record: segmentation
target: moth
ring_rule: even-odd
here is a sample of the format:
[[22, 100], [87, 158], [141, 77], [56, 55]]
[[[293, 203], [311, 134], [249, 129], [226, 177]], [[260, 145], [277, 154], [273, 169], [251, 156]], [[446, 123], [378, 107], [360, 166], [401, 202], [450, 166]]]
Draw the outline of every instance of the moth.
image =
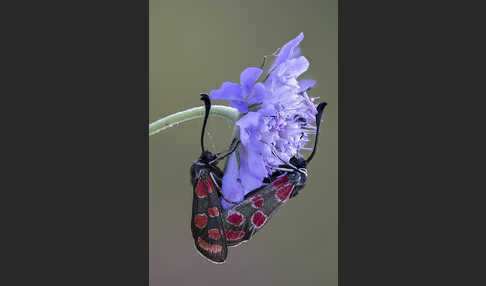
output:
[[265, 179], [263, 186], [252, 191], [245, 196], [243, 201], [225, 210], [222, 215], [223, 220], [222, 225], [225, 232], [225, 238], [227, 246], [236, 246], [252, 238], [270, 219], [276, 212], [281, 207], [291, 198], [295, 196], [305, 187], [308, 175], [306, 167], [315, 154], [318, 141], [320, 123], [324, 108], [328, 103], [322, 103], [317, 106], [316, 123], [316, 136], [314, 146], [311, 154], [308, 159], [292, 157], [288, 163], [278, 157], [274, 151], [274, 155], [281, 160], [284, 164], [274, 168], [277, 170], [271, 177]]
[[237, 140], [232, 143], [228, 151], [223, 154], [219, 153], [215, 155], [204, 149], [204, 139], [205, 129], [211, 106], [210, 100], [207, 94], [201, 94], [201, 99], [205, 104], [205, 115], [202, 129], [200, 142], [202, 151], [201, 155], [193, 164], [190, 169], [191, 183], [193, 187], [193, 199], [191, 223], [191, 229], [197, 251], [203, 256], [215, 263], [223, 263], [226, 259], [228, 252], [225, 231], [223, 226], [222, 213], [223, 213], [220, 201], [221, 193], [221, 188], [223, 173], [217, 165], [219, 161], [223, 159], [235, 151], [239, 143]]

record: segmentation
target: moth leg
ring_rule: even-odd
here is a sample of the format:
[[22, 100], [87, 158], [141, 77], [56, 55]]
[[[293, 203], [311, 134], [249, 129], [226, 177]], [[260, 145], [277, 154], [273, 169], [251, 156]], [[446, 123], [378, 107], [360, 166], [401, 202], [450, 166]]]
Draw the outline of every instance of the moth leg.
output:
[[266, 167], [269, 168], [277, 170], [289, 172], [293, 172], [295, 170], [291, 169], [278, 167], [275, 167], [265, 164]]
[[284, 160], [277, 155], [274, 149], [272, 149], [272, 154], [275, 156], [284, 163], [284, 164], [289, 166], [295, 170], [298, 170], [297, 167], [296, 167], [289, 162], [284, 161]]

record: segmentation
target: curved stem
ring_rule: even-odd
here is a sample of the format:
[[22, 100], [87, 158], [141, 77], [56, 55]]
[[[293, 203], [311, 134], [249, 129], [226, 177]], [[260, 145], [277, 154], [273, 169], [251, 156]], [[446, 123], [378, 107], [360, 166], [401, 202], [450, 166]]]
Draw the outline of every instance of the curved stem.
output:
[[[162, 118], [150, 124], [149, 125], [149, 136], [156, 134], [161, 131], [169, 128], [189, 120], [204, 117], [205, 109], [204, 105], [199, 107], [196, 107], [172, 114]], [[213, 105], [210, 111], [210, 115], [213, 115], [224, 118], [234, 123], [239, 119], [239, 113], [237, 109], [231, 107], [219, 105]]]

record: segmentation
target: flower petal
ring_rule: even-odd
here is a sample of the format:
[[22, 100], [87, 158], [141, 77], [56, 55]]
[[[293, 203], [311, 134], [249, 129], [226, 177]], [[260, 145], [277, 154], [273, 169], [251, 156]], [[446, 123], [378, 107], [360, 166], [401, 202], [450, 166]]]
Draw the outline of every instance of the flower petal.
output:
[[285, 70], [285, 75], [291, 77], [296, 78], [306, 71], [307, 70], [309, 66], [309, 62], [308, 61], [304, 56], [300, 56], [300, 57], [288, 60], [285, 64], [286, 65]]
[[299, 88], [298, 92], [304, 92], [315, 86], [316, 82], [315, 80], [309, 79], [304, 79], [300, 81], [299, 82]]
[[242, 100], [229, 100], [229, 101], [233, 107], [234, 107], [241, 113], [247, 113], [248, 111], [248, 103]]
[[300, 33], [297, 37], [285, 44], [281, 49], [276, 59], [272, 65], [270, 69], [270, 71], [272, 70], [281, 63], [296, 56], [301, 53], [299, 49], [295, 54], [295, 49], [303, 39], [304, 37], [303, 33]]
[[267, 173], [265, 168], [264, 161], [256, 146], [253, 146], [249, 149], [245, 148], [241, 148], [240, 159], [241, 164], [240, 167], [240, 178], [243, 183], [243, 187], [244, 195], [257, 188], [261, 186], [263, 180]]
[[265, 144], [261, 142], [256, 138], [253, 139], [247, 148], [243, 148], [246, 156], [242, 156], [243, 161], [247, 161], [249, 168], [249, 172], [261, 181], [263, 180], [266, 174], [266, 170], [264, 162], [262, 157], [262, 153], [264, 149]]
[[211, 100], [241, 100], [241, 87], [236, 83], [228, 82], [224, 82], [218, 90], [211, 90], [210, 95]]
[[254, 67], [247, 67], [240, 75], [240, 84], [250, 90], [254, 83], [260, 76], [263, 71], [262, 69]]
[[[235, 153], [231, 155], [222, 181], [222, 192], [225, 198], [230, 201], [239, 202], [243, 200], [245, 195], [255, 189], [261, 186], [264, 178], [266, 175], [266, 171], [263, 159], [259, 154], [257, 149], [251, 149], [249, 150], [239, 147], [240, 157], [240, 169], [238, 169], [238, 165]], [[234, 205], [227, 202], [221, 198], [221, 203], [224, 210]]]
[[[242, 183], [241, 185], [240, 173], [238, 169], [238, 165], [235, 152], [230, 157], [222, 181], [222, 192], [225, 198], [231, 201], [238, 202], [243, 200], [245, 194], [244, 191]], [[223, 199], [221, 199], [221, 203], [223, 208], [225, 209], [229, 207], [234, 206]]]
[[259, 82], [253, 87], [251, 98], [249, 98], [248, 103], [249, 104], [257, 103], [261, 103], [263, 100], [267, 92], [263, 83]]
[[240, 127], [240, 138], [241, 142], [244, 146], [248, 146], [250, 142], [250, 137], [251, 135], [258, 126], [262, 123], [261, 121], [261, 117], [259, 112], [248, 112], [248, 113], [236, 122], [235, 124]]

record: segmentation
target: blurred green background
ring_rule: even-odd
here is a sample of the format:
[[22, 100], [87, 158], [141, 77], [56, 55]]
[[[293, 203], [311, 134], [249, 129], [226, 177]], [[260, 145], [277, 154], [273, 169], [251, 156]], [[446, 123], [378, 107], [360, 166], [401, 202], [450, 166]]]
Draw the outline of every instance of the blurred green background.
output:
[[[308, 167], [310, 177], [306, 188], [296, 197], [287, 203], [252, 240], [237, 247], [230, 248], [227, 263], [220, 265], [212, 264], [195, 252], [190, 229], [192, 190], [189, 180], [189, 167], [200, 154], [199, 139], [202, 123], [201, 119], [186, 122], [150, 137], [149, 143], [150, 197], [149, 209], [150, 219], [150, 285], [214, 285], [218, 284], [241, 285], [337, 285], [338, 257], [338, 49], [337, 37], [338, 9], [337, 0], [325, 1], [183, 1], [149, 0], [149, 54], [150, 122], [175, 112], [202, 105], [198, 94], [219, 88], [223, 81], [239, 82], [239, 73], [248, 66], [259, 66], [264, 55], [269, 55], [301, 32], [306, 36], [301, 44], [302, 52], [310, 61], [310, 68], [301, 78], [317, 79], [317, 85], [309, 94], [327, 102], [317, 155]], [[210, 116], [205, 147], [214, 152], [225, 150], [229, 143], [232, 128], [225, 120]], [[217, 100], [214, 104], [228, 104]]]

